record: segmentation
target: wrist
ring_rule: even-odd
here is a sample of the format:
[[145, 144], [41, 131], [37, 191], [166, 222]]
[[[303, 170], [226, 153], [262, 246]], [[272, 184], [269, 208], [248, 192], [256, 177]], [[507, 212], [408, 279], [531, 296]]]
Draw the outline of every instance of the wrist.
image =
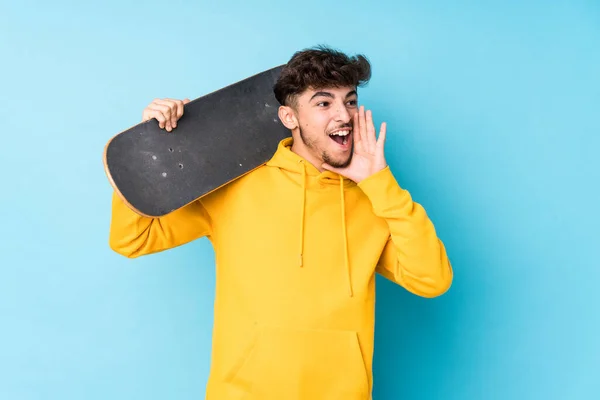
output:
[[386, 169], [388, 169], [388, 165], [384, 163], [384, 165], [378, 167], [370, 170], [368, 173], [363, 176], [359, 177], [359, 179], [355, 182], [358, 184], [378, 174], [382, 171]]
[[359, 183], [357, 185], [370, 200], [374, 210], [377, 215], [382, 214], [388, 208], [391, 202], [398, 206], [402, 207], [411, 202], [411, 197], [409, 193], [399, 185], [389, 167], [389, 165], [373, 174]]

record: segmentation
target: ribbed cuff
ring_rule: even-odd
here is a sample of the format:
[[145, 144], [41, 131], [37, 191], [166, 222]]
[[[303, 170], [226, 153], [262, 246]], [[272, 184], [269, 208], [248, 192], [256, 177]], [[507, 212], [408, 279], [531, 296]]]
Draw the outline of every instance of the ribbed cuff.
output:
[[387, 210], [401, 208], [412, 200], [409, 192], [401, 188], [391, 171], [388, 165], [387, 167], [381, 170], [367, 178], [361, 181], [358, 185], [370, 200], [375, 213], [380, 216], [383, 216]]

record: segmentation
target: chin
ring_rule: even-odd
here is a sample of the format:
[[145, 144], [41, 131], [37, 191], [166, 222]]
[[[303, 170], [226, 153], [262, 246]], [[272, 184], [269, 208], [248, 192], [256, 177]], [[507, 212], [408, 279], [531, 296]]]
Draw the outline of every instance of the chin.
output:
[[350, 163], [352, 159], [352, 155], [344, 155], [336, 157], [330, 157], [329, 154], [323, 154], [323, 161], [328, 164], [335, 168], [343, 168], [347, 167]]

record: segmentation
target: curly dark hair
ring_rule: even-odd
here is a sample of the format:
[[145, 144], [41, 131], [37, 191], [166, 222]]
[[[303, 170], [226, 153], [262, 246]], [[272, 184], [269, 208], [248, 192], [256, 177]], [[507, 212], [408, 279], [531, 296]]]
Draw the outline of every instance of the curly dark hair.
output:
[[289, 106], [295, 104], [295, 96], [310, 88], [317, 90], [327, 87], [340, 87], [344, 86], [359, 87], [366, 85], [371, 77], [371, 65], [367, 58], [361, 54], [350, 57], [342, 52], [325, 46], [321, 45], [315, 47], [296, 52], [284, 67], [273, 89], [276, 98], [281, 105]]

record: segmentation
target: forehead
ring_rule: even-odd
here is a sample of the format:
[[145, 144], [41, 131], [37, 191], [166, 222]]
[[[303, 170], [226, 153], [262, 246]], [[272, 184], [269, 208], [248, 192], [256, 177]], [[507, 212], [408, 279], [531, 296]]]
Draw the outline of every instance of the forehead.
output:
[[351, 86], [345, 86], [341, 87], [326, 87], [316, 88], [310, 87], [303, 92], [301, 96], [305, 101], [309, 101], [318, 97], [341, 98], [345, 98], [357, 95], [356, 88]]

